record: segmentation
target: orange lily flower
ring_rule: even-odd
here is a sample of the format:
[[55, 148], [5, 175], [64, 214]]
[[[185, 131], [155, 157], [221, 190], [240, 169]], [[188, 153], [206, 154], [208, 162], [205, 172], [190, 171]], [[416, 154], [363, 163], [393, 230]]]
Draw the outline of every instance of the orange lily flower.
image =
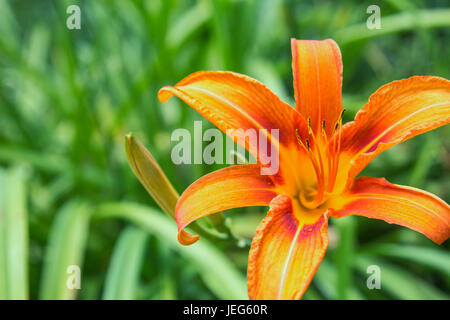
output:
[[253, 142], [244, 138], [240, 143], [256, 157], [257, 164], [231, 166], [211, 173], [199, 179], [186, 189], [177, 203], [175, 215], [178, 227], [180, 243], [187, 245], [195, 242], [199, 237], [182, 231], [194, 220], [227, 209], [248, 206], [269, 206], [270, 210], [258, 227], [250, 249], [247, 275], [249, 298], [254, 299], [300, 299], [310, 283], [324, 256], [328, 243], [327, 226], [329, 217], [340, 218], [351, 214], [377, 219], [407, 227], [423, 234], [440, 245], [450, 236], [450, 206], [435, 195], [415, 188], [393, 184], [382, 178], [356, 177], [367, 164], [383, 151], [405, 140], [448, 123], [450, 119], [450, 80], [431, 76], [416, 76], [384, 85], [371, 95], [368, 102], [350, 123], [342, 124], [342, 63], [340, 49], [333, 40], [311, 41], [291, 39], [295, 96], [295, 109], [283, 102], [263, 84], [246, 76], [230, 72], [198, 72], [190, 75], [172, 87], [163, 87], [157, 96], [163, 102], [176, 95], [224, 132], [228, 129], [268, 129], [279, 129], [278, 140], [269, 134], [265, 137], [279, 152], [279, 171], [273, 175], [261, 175], [260, 167], [264, 165]]

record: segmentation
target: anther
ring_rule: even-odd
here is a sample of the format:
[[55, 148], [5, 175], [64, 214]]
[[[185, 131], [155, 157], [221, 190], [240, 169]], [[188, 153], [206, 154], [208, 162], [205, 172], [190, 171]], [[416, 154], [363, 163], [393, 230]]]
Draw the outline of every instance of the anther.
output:
[[298, 129], [296, 129], [295, 132], [296, 137], [299, 144], [302, 145], [303, 144], [300, 138], [298, 131]]
[[311, 118], [312, 117], [308, 117], [308, 133], [311, 134], [312, 134]]
[[295, 132], [298, 144], [304, 149], [307, 151], [308, 151], [305, 146], [300, 137], [298, 131], [298, 129], [296, 129]]

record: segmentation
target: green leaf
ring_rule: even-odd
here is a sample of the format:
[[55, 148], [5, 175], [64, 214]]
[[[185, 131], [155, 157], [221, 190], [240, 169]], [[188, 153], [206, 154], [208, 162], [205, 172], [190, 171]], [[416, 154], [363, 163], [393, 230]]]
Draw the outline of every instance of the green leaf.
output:
[[1, 170], [0, 173], [0, 299], [29, 299], [28, 284], [28, 224], [26, 204], [26, 188], [25, 186], [26, 174], [23, 168], [17, 167], [7, 171]]
[[136, 299], [136, 289], [138, 285], [143, 260], [145, 252], [145, 245], [148, 238], [148, 233], [139, 228], [133, 226], [125, 229], [121, 234], [115, 246], [106, 276], [105, 285], [102, 298], [106, 300], [127, 300]]
[[199, 1], [196, 5], [191, 8], [183, 13], [175, 22], [171, 27], [167, 35], [167, 45], [170, 47], [177, 47], [187, 40], [189, 37], [191, 35], [209, 20], [210, 20], [212, 12], [211, 7], [209, 2], [205, 1]]
[[338, 273], [337, 286], [338, 299], [347, 299], [350, 291], [353, 287], [353, 264], [355, 247], [356, 227], [356, 222], [353, 217], [346, 217], [345, 219], [339, 220], [335, 220], [334, 222], [339, 232], [339, 239], [338, 246], [335, 253], [335, 259]]
[[427, 28], [447, 27], [450, 26], [450, 9], [427, 9], [400, 13], [387, 16], [382, 16], [381, 21], [381, 29], [371, 30], [367, 28], [366, 22], [341, 29], [337, 31], [334, 38], [340, 46], [351, 44], [355, 42], [405, 31], [417, 30]]
[[0, 168], [0, 300], [6, 300], [8, 297], [8, 279], [6, 259], [6, 242], [2, 239], [6, 239], [5, 232], [6, 232], [5, 223], [3, 223], [5, 217], [4, 202], [5, 197], [4, 193], [5, 187], [5, 181], [6, 181], [4, 169]]
[[433, 133], [424, 136], [425, 142], [421, 147], [413, 168], [411, 172], [408, 185], [419, 187], [423, 187], [431, 167], [438, 156], [440, 146], [441, 148], [440, 140], [436, 139]]
[[[325, 258], [321, 263], [313, 280], [316, 285], [321, 293], [328, 299], [338, 299], [338, 271], [336, 267], [330, 262], [328, 258]], [[364, 296], [358, 290], [356, 287], [352, 286], [349, 290], [347, 298], [351, 299], [356, 300], [364, 299]]]
[[75, 299], [78, 289], [71, 289], [68, 285], [72, 275], [71, 266], [77, 266], [81, 270], [89, 227], [90, 211], [89, 207], [85, 204], [79, 201], [73, 200], [62, 207], [57, 213], [51, 228], [45, 258], [40, 291], [40, 299]]
[[229, 260], [224, 254], [209, 243], [206, 239], [202, 239], [193, 245], [188, 247], [184, 247], [178, 243], [176, 225], [170, 218], [158, 211], [152, 208], [137, 204], [129, 203], [113, 203], [101, 205], [98, 209], [95, 217], [102, 218], [119, 218], [126, 219], [134, 223], [141, 228], [146, 230], [157, 237], [160, 241], [164, 241], [174, 249], [193, 263], [197, 268], [201, 277], [212, 292], [220, 299], [248, 299], [245, 277], [231, 264]]
[[450, 277], [450, 253], [431, 247], [424, 247], [408, 245], [386, 244], [379, 244], [370, 247], [365, 250], [365, 252], [382, 256], [397, 258], [421, 264], [437, 270]]
[[371, 265], [375, 265], [379, 267], [381, 272], [381, 290], [387, 292], [398, 299], [411, 300], [440, 299], [449, 299], [448, 295], [435, 288], [420, 278], [380, 259], [367, 255], [359, 255], [355, 262], [360, 273], [368, 277], [367, 267]]

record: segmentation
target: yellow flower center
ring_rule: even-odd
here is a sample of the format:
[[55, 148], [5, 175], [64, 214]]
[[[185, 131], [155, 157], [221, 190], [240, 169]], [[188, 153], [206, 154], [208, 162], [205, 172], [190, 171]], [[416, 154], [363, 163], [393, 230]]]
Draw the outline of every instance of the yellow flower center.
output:
[[325, 129], [325, 119], [322, 123], [321, 134], [314, 133], [311, 126], [311, 119], [308, 117], [308, 133], [307, 137], [300, 137], [297, 130], [296, 135], [298, 143], [301, 148], [306, 154], [311, 162], [315, 175], [315, 181], [313, 185], [303, 186], [298, 195], [299, 204], [305, 208], [312, 210], [320, 209], [327, 200], [329, 196], [333, 191], [336, 182], [336, 178], [338, 171], [340, 151], [342, 120], [345, 110], [344, 108], [341, 114], [335, 125], [333, 134], [329, 141]]

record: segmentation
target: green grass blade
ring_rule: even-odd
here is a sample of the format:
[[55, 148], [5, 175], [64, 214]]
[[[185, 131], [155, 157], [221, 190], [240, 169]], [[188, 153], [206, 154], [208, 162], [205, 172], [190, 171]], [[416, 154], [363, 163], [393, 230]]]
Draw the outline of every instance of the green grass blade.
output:
[[105, 285], [102, 298], [108, 300], [127, 300], [136, 299], [136, 289], [138, 285], [139, 277], [145, 252], [145, 245], [148, 237], [148, 233], [139, 228], [133, 227], [127, 227], [122, 233], [116, 244], [112, 255], [111, 262], [107, 271]]
[[194, 6], [182, 14], [175, 22], [170, 28], [167, 37], [167, 45], [170, 47], [177, 48], [183, 43], [197, 30], [208, 21], [211, 17], [212, 12], [211, 7], [209, 2], [201, 1]]
[[26, 205], [25, 171], [21, 168], [17, 167], [6, 171], [0, 172], [0, 298], [5, 299], [29, 299], [28, 278], [28, 223]]
[[427, 28], [448, 27], [450, 26], [450, 9], [428, 9], [401, 13], [383, 17], [382, 15], [381, 20], [382, 28], [377, 30], [371, 30], [367, 28], [366, 22], [344, 28], [336, 32], [335, 36], [333, 37], [341, 46], [350, 44], [359, 41], [374, 38], [405, 31], [416, 30]]
[[114, 203], [102, 205], [98, 210], [96, 216], [99, 218], [120, 218], [129, 220], [154, 235], [159, 239], [163, 241], [195, 264], [201, 277], [212, 292], [220, 299], [248, 299], [245, 277], [232, 265], [227, 257], [221, 252], [210, 244], [206, 239], [202, 239], [192, 246], [184, 247], [178, 243], [176, 225], [171, 219], [158, 211], [152, 208], [137, 204], [129, 203]]
[[339, 230], [339, 243], [335, 255], [336, 264], [338, 273], [337, 286], [338, 299], [348, 299], [349, 291], [352, 290], [353, 284], [352, 273], [353, 275], [353, 264], [355, 247], [356, 227], [354, 217], [346, 217], [345, 219], [333, 221]]
[[396, 258], [420, 264], [432, 268], [441, 272], [450, 278], [450, 253], [444, 251], [437, 248], [427, 247], [423, 247], [408, 245], [386, 244], [378, 244], [366, 249], [365, 252], [382, 256]]
[[[67, 281], [71, 275], [68, 271], [69, 266], [78, 266], [81, 270], [89, 227], [90, 212], [88, 206], [83, 203], [76, 201], [72, 201], [65, 205], [57, 214], [51, 227], [44, 264], [40, 295], [40, 299], [75, 299], [78, 289], [70, 289], [67, 285]], [[81, 284], [81, 290], [83, 285]]]
[[6, 230], [4, 221], [5, 213], [4, 207], [5, 195], [5, 187], [6, 175], [4, 169], [0, 168], [0, 300], [6, 300], [8, 297], [7, 285], [8, 283], [7, 269], [6, 262], [6, 242], [2, 239], [5, 239], [5, 232]]
[[[331, 263], [328, 258], [325, 258], [320, 265], [317, 271], [316, 275], [313, 280], [316, 285], [321, 293], [328, 299], [338, 299], [338, 279], [339, 277], [338, 272], [338, 268]], [[347, 296], [348, 299], [359, 300], [364, 299], [364, 297], [360, 291], [356, 287], [352, 286], [348, 291]]]
[[359, 255], [355, 262], [360, 273], [368, 277], [367, 267], [371, 265], [376, 265], [380, 268], [381, 274], [381, 290], [387, 292], [395, 298], [398, 299], [406, 300], [449, 299], [449, 296], [429, 284], [420, 278], [393, 265], [382, 260], [366, 255]]
[[429, 134], [424, 137], [426, 142], [421, 147], [410, 176], [408, 185], [421, 188], [424, 184], [426, 180], [429, 171], [439, 153], [440, 142], [433, 134]]

